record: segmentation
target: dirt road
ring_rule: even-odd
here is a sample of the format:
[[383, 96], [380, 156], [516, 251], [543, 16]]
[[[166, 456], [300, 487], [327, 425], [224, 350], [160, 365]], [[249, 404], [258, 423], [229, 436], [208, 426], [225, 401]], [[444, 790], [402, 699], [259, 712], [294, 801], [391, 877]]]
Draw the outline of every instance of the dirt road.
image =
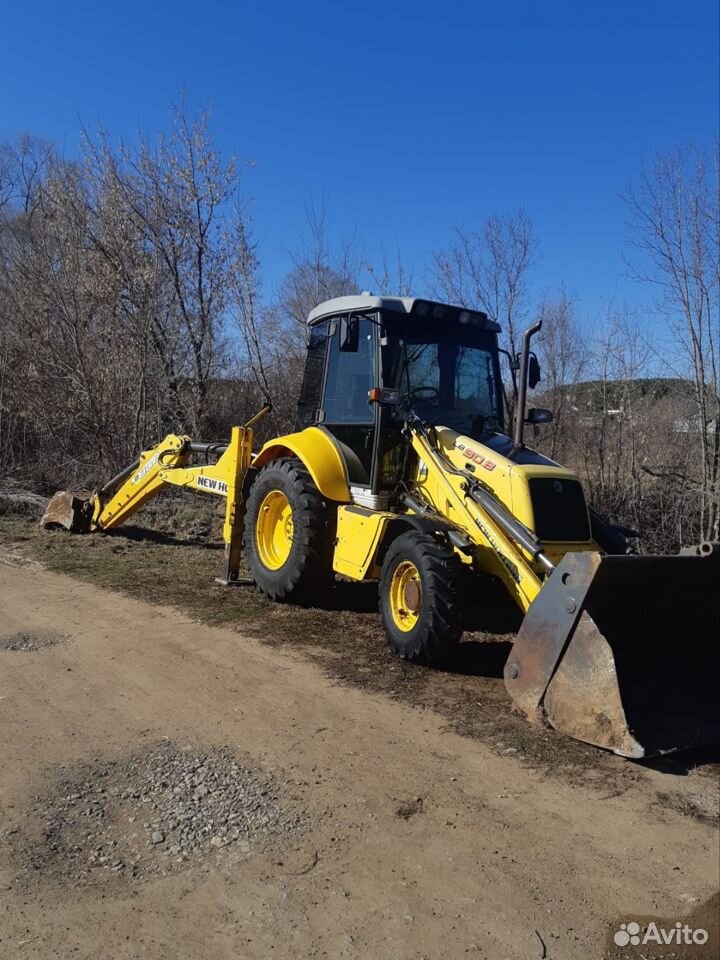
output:
[[[308, 659], [225, 628], [204, 626], [182, 612], [153, 606], [4, 555], [0, 574], [0, 752], [0, 958], [306, 958], [499, 958], [704, 957], [718, 954], [717, 926], [706, 946], [618, 949], [611, 938], [620, 925], [641, 917], [710, 925], [717, 907], [718, 843], [714, 825], [681, 813], [684, 801], [711, 787], [706, 780], [643, 768], [619, 791], [601, 770], [576, 784], [451, 731], [440, 715], [336, 682]], [[253, 809], [248, 834], [231, 831], [232, 818]], [[238, 760], [234, 775], [218, 772], [230, 757]], [[209, 808], [224, 822], [202, 825]], [[199, 811], [193, 821], [180, 801]], [[230, 781], [246, 778], [240, 794]]]

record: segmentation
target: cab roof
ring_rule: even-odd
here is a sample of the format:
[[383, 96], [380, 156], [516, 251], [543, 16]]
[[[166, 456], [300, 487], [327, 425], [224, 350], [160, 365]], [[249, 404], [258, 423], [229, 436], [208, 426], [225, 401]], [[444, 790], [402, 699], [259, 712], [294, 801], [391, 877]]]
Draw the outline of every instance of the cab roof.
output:
[[490, 331], [499, 332], [501, 327], [482, 312], [420, 298], [379, 296], [364, 294], [338, 297], [324, 302], [313, 309], [308, 318], [308, 325], [313, 325], [330, 316], [346, 315], [359, 312], [363, 313], [380, 311], [396, 313], [405, 316], [416, 316], [423, 319], [440, 321], [455, 320], [461, 323], [466, 323]]

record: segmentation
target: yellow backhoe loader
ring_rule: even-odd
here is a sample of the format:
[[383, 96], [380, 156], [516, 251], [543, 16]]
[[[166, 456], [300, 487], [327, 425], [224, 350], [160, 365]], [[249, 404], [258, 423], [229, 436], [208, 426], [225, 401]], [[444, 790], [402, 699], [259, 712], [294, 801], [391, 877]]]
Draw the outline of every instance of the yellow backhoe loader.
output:
[[527, 718], [633, 759], [718, 741], [718, 544], [702, 544], [675, 556], [635, 556], [628, 553], [627, 531], [604, 524], [589, 511], [578, 476], [524, 445], [524, 425], [548, 422], [549, 411], [526, 408], [526, 390], [539, 380], [539, 367], [530, 346], [540, 323], [525, 332], [521, 354], [510, 361], [516, 386], [514, 429], [505, 431], [498, 326], [483, 313], [421, 299], [362, 295], [329, 300], [311, 312], [306, 367], [299, 401], [297, 432], [272, 439], [254, 454], [252, 426], [267, 408], [245, 426], [233, 428], [229, 443], [198, 442], [186, 436], [168, 436], [85, 501], [65, 491], [53, 497], [42, 523], [78, 531], [106, 531], [123, 523], [160, 490], [172, 484], [226, 498], [224, 584], [238, 581], [242, 553], [258, 590], [274, 600], [309, 603], [339, 575], [354, 580], [378, 580], [381, 617], [390, 648], [409, 661], [436, 665], [449, 657], [462, 635], [466, 589], [480, 596], [488, 577], [499, 579], [525, 616], [504, 670], [509, 695]]

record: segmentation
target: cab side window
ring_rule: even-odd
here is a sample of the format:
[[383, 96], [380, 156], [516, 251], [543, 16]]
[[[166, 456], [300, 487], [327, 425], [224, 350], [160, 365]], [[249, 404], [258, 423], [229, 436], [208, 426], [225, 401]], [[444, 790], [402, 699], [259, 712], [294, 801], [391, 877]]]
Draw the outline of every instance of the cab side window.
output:
[[357, 352], [341, 352], [339, 348], [339, 333], [337, 329], [330, 339], [327, 364], [326, 385], [323, 409], [325, 424], [354, 424], [371, 425], [374, 420], [374, 410], [368, 398], [368, 391], [375, 385], [374, 352], [374, 323], [362, 317], [359, 324], [359, 343]]
[[307, 356], [303, 380], [297, 410], [296, 429], [300, 430], [317, 423], [320, 410], [323, 377], [328, 340], [328, 321], [313, 326], [310, 331]]

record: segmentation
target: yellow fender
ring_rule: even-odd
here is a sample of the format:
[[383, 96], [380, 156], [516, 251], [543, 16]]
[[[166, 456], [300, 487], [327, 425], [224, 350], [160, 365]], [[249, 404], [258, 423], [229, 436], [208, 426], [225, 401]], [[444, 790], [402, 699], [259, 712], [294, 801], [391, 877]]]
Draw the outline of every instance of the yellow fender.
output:
[[274, 459], [291, 455], [298, 457], [306, 467], [319, 491], [325, 498], [339, 502], [350, 502], [351, 498], [345, 464], [337, 447], [328, 433], [316, 427], [309, 427], [302, 431], [270, 440], [262, 448], [252, 462], [252, 467], [258, 469]]

